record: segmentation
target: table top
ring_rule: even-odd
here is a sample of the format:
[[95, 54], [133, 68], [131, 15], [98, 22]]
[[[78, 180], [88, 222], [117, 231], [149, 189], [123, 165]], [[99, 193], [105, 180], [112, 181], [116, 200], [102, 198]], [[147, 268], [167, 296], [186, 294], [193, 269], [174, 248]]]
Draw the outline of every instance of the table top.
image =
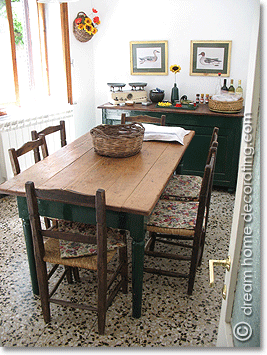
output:
[[142, 150], [135, 156], [124, 158], [113, 158], [100, 156], [94, 152], [91, 136], [89, 132], [54, 153], [16, 176], [0, 185], [0, 193], [21, 196], [25, 196], [25, 181], [34, 181], [36, 188], [70, 189], [85, 194], [95, 194], [98, 187], [106, 190], [106, 200], [107, 208], [116, 211], [145, 215], [149, 215], [152, 211], [173, 172], [176, 168], [196, 132], [192, 131], [184, 138], [184, 145], [174, 142], [159, 142], [153, 141], [143, 142]]
[[162, 114], [167, 113], [185, 114], [198, 115], [202, 116], [203, 115], [208, 116], [231, 117], [242, 118], [244, 115], [244, 106], [241, 112], [235, 113], [224, 113], [214, 112], [210, 110], [207, 104], [201, 104], [194, 110], [179, 108], [157, 107], [155, 102], [150, 105], [146, 106], [139, 103], [133, 103], [135, 104], [130, 106], [124, 105], [126, 106], [113, 105], [109, 102], [104, 104], [97, 107], [98, 108], [103, 109], [136, 111], [149, 112], [161, 112]]

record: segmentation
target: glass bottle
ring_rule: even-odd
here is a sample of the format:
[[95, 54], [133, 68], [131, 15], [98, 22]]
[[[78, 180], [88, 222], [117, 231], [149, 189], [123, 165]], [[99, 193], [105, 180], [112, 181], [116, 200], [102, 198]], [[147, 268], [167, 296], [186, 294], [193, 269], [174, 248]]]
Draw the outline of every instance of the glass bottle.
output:
[[235, 92], [237, 93], [235, 94], [241, 95], [239, 96], [243, 97], [243, 90], [241, 86], [241, 80], [238, 80], [238, 87], [237, 87]]
[[222, 87], [221, 88], [221, 93], [223, 94], [227, 94], [229, 90], [227, 87], [226, 82], [227, 84], [227, 80], [225, 79], [224, 78], [224, 83]]
[[221, 93], [221, 86], [222, 88], [221, 81], [221, 73], [218, 73], [218, 77], [217, 82], [215, 89], [215, 95], [220, 95]]
[[196, 104], [199, 104], [200, 102], [200, 94], [196, 94]]
[[205, 104], [208, 104], [209, 102], [209, 94], [206, 94], [205, 97]]
[[204, 94], [201, 94], [200, 100], [200, 104], [203, 104], [204, 102]]
[[229, 89], [229, 93], [235, 93], [235, 89], [233, 85], [233, 79], [231, 79]]
[[171, 101], [173, 105], [179, 100], [179, 90], [176, 84], [177, 83], [174, 83], [174, 87], [172, 88], [171, 97]]

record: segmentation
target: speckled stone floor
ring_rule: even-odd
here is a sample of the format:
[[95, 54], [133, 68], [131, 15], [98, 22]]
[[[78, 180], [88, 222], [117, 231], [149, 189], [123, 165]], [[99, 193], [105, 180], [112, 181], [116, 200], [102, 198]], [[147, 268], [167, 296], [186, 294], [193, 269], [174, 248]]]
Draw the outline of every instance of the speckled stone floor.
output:
[[[208, 230], [202, 265], [198, 270], [192, 297], [186, 294], [186, 280], [148, 274], [144, 274], [142, 316], [139, 320], [131, 317], [131, 262], [129, 262], [129, 292], [127, 296], [120, 292], [107, 313], [106, 331], [104, 337], [97, 334], [96, 315], [89, 311], [73, 310], [56, 305], [51, 306], [52, 321], [46, 325], [43, 321], [39, 299], [32, 295], [27, 258], [21, 222], [18, 217], [15, 197], [5, 197], [0, 200], [0, 299], [1, 306], [0, 331], [2, 346], [7, 347], [160, 347], [215, 347], [221, 306], [221, 290], [224, 278], [224, 270], [216, 268], [216, 288], [209, 288], [209, 279], [208, 262], [209, 258], [224, 259], [227, 255], [234, 201], [234, 195], [219, 189], [212, 192], [212, 199]], [[85, 297], [89, 278], [91, 287], [94, 287], [95, 276], [87, 272], [81, 274], [83, 282], [70, 285], [65, 283], [59, 291], [78, 299]], [[179, 263], [171, 267], [178, 269], [185, 267]], [[146, 259], [146, 264], [151, 262]]]

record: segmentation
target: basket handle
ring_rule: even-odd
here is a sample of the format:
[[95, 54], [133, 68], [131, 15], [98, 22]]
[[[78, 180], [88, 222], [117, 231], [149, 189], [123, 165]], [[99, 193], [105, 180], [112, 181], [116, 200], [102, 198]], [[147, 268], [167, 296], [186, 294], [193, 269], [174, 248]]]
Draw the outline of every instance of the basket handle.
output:
[[[87, 15], [83, 12], [78, 12], [77, 16], [75, 17], [77, 18], [81, 16], [83, 16], [87, 17]], [[81, 15], [80, 16], [80, 14], [81, 14]]]

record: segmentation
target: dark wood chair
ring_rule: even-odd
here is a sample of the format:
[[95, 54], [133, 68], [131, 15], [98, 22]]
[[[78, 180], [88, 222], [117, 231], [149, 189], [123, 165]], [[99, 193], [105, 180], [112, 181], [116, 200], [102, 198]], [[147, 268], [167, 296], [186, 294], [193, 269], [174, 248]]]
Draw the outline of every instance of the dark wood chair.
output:
[[[149, 233], [149, 239], [145, 247], [145, 255], [152, 257], [186, 261], [190, 264], [188, 273], [178, 272], [157, 268], [144, 267], [144, 272], [175, 277], [188, 278], [188, 288], [187, 293], [191, 296], [193, 289], [197, 266], [200, 266], [204, 248], [206, 231], [208, 221], [209, 207], [216, 159], [217, 147], [211, 147], [211, 152], [209, 161], [205, 168], [198, 202], [189, 201], [185, 202], [177, 201], [159, 200], [153, 212], [148, 219], [147, 226], [147, 230]], [[157, 244], [165, 244], [170, 245], [172, 249], [168, 252], [160, 250], [156, 251]], [[184, 248], [187, 252], [183, 252], [179, 254], [174, 254], [175, 246]], [[188, 253], [188, 247], [191, 252]]]
[[[165, 200], [188, 201], [198, 201], [202, 182], [202, 177], [193, 175], [184, 175], [176, 174], [171, 177], [167, 185], [160, 198], [161, 199]], [[210, 158], [210, 149], [213, 143], [218, 143], [218, 136], [219, 128], [215, 127], [211, 139], [207, 158], [206, 165]]]
[[31, 133], [31, 136], [33, 140], [37, 139], [40, 135], [44, 135], [46, 136], [59, 131], [60, 133], [61, 148], [62, 147], [66, 145], [67, 145], [66, 136], [65, 121], [61, 120], [59, 125], [49, 126], [42, 130], [38, 132], [35, 130], [34, 129]]
[[40, 153], [40, 147], [41, 149], [43, 158], [47, 157], [48, 155], [48, 150], [46, 142], [45, 137], [44, 135], [40, 135], [40, 137], [32, 141], [29, 141], [24, 144], [19, 148], [18, 149], [12, 148], [8, 150], [11, 163], [12, 169], [14, 175], [18, 175], [21, 171], [21, 170], [18, 158], [27, 153], [31, 151], [33, 151], [35, 164], [36, 163], [41, 160]]
[[[98, 322], [98, 331], [100, 335], [104, 335], [106, 314], [107, 310], [117, 293], [121, 288], [123, 293], [128, 293], [128, 276], [126, 236], [124, 231], [107, 228], [106, 223], [106, 212], [105, 191], [101, 189], [97, 190], [96, 195], [86, 195], [64, 190], [47, 190], [35, 189], [33, 182], [27, 182], [25, 186], [29, 214], [32, 232], [37, 273], [43, 317], [46, 323], [50, 322], [51, 317], [50, 312], [50, 303], [54, 303], [75, 308], [78, 308], [97, 312]], [[82, 268], [96, 271], [98, 280], [97, 291], [97, 306], [92, 305], [76, 303], [52, 297], [70, 267], [71, 268]], [[42, 229], [40, 220], [38, 199], [43, 200], [52, 200], [64, 204], [73, 204], [93, 208], [96, 210], [96, 226], [74, 222], [59, 221], [59, 226], [53, 226], [48, 230]], [[65, 265], [65, 270], [52, 290], [49, 293], [49, 280], [59, 265]], [[108, 282], [107, 269], [108, 264], [118, 251], [119, 256], [118, 261], [118, 266]], [[55, 265], [49, 273], [47, 271], [47, 262]], [[68, 251], [69, 255], [61, 255], [62, 250]], [[74, 248], [71, 253], [69, 242]], [[78, 254], [79, 248], [82, 250], [82, 254]]]
[[160, 117], [153, 117], [145, 115], [133, 116], [126, 116], [126, 114], [124, 113], [122, 113], [121, 118], [121, 124], [125, 124], [127, 122], [132, 122], [147, 123], [151, 123], [160, 125], [165, 126], [166, 116], [167, 115], [163, 115], [159, 118]]

